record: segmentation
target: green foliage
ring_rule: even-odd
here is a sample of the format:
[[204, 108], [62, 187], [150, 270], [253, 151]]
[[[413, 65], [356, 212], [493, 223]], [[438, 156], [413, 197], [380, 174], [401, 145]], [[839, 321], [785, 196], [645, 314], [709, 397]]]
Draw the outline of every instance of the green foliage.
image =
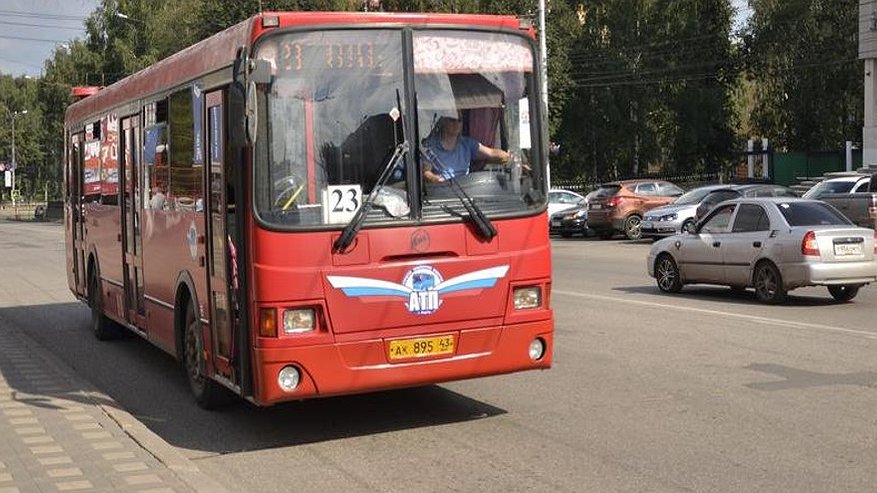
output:
[[[0, 128], [0, 161], [11, 164], [13, 159], [12, 145], [14, 128], [16, 172], [16, 189], [26, 191], [33, 190], [41, 171], [40, 166], [45, 157], [41, 143], [45, 131], [40, 124], [42, 114], [38, 99], [37, 82], [31, 78], [0, 75], [0, 117], [4, 123]], [[3, 192], [2, 198], [5, 202], [11, 198], [5, 187], [0, 187]]]
[[[577, 4], [574, 18], [580, 23], [580, 30], [570, 30], [568, 58], [570, 89], [563, 94], [570, 99], [563, 107], [560, 128], [552, 135], [561, 144], [561, 155], [551, 162], [555, 176], [599, 181], [649, 173], [670, 173], [715, 172], [731, 161], [734, 140], [731, 92], [735, 78], [735, 66], [729, 37], [731, 10], [727, 0], [597, 0]], [[553, 58], [564, 55], [550, 52]]]
[[803, 151], [816, 151], [840, 148], [846, 140], [859, 141], [863, 122], [863, 78], [860, 63], [857, 59], [858, 1], [852, 0], [752, 0], [754, 15], [744, 38], [746, 75], [754, 82], [752, 129], [758, 136], [770, 138], [775, 148], [786, 148]]
[[[854, 0], [750, 0], [754, 18], [739, 39], [731, 38], [731, 0], [546, 0], [550, 139], [560, 145], [560, 153], [552, 157], [552, 176], [597, 181], [652, 172], [683, 174], [726, 169], [740, 159], [738, 152], [747, 137], [767, 137], [777, 147], [799, 150], [835, 149], [845, 140], [859, 140], [863, 117], [861, 68], [857, 58], [858, 3]], [[63, 118], [72, 85], [107, 85], [251, 16], [260, 11], [305, 10], [342, 11], [364, 10], [364, 0], [104, 0], [86, 20], [86, 37], [56, 48], [39, 81], [0, 75], [0, 111], [8, 122], [10, 111], [29, 110], [16, 118], [16, 145], [22, 185], [33, 193], [47, 188], [53, 197], [60, 196]], [[538, 24], [537, 2], [529, 0], [384, 0], [381, 7], [386, 11], [514, 14]], [[0, 125], [0, 160], [11, 158], [11, 128]]]

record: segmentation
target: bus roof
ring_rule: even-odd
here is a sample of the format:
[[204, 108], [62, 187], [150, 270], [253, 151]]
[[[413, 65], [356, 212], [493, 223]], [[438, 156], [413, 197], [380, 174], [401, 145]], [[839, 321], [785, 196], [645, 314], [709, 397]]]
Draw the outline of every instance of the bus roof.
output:
[[[501, 29], [527, 29], [532, 37], [532, 27], [523, 25], [518, 18], [508, 15], [375, 12], [263, 12], [247, 19], [166, 58], [99, 91], [93, 95], [71, 104], [66, 111], [66, 122], [77, 122], [99, 114], [133, 99], [146, 97], [231, 65], [240, 46], [250, 46], [255, 39], [268, 32], [279, 28], [326, 25], [342, 25], [371, 24], [388, 26], [409, 25], [434, 25], [439, 26], [462, 25]], [[265, 27], [265, 20], [273, 21], [276, 17], [277, 27]]]

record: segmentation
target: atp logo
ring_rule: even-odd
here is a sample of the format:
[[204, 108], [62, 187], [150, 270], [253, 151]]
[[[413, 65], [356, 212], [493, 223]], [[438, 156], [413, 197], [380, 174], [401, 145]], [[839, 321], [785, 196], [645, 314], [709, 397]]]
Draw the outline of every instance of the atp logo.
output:
[[431, 266], [421, 266], [415, 268], [408, 272], [402, 282], [403, 285], [411, 289], [409, 296], [409, 300], [406, 306], [410, 312], [417, 314], [429, 314], [437, 311], [441, 303], [438, 292], [435, 287], [443, 282], [443, 280], [439, 272]]
[[445, 280], [438, 270], [428, 265], [419, 265], [408, 271], [403, 278], [401, 283], [360, 277], [334, 276], [326, 276], [329, 283], [349, 297], [369, 297], [380, 296], [401, 298], [405, 300], [404, 304], [409, 312], [418, 315], [428, 315], [437, 311], [443, 303], [441, 296], [448, 293], [471, 290], [474, 296], [481, 290], [494, 287], [497, 281], [507, 274], [509, 266], [505, 265], [476, 271], [461, 275]]

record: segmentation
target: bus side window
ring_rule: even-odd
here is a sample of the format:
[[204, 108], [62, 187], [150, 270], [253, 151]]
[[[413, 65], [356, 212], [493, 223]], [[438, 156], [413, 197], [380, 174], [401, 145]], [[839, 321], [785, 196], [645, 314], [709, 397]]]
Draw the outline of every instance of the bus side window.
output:
[[162, 124], [146, 130], [146, 136], [144, 148], [144, 162], [146, 169], [144, 180], [145, 186], [144, 208], [161, 209], [165, 207], [167, 195], [168, 176], [166, 134], [166, 125]]
[[200, 142], [199, 138], [196, 142], [195, 135], [193, 109], [194, 105], [191, 86], [183, 90], [173, 93], [170, 97], [169, 119], [170, 123], [170, 133], [169, 137], [170, 145], [170, 187], [167, 199], [171, 209], [195, 212], [197, 203], [203, 204], [203, 153], [201, 148], [196, 152], [196, 147]]
[[100, 202], [105, 205], [119, 205], [119, 166], [118, 151], [119, 135], [118, 118], [112, 113], [102, 117], [101, 122], [100, 157]]

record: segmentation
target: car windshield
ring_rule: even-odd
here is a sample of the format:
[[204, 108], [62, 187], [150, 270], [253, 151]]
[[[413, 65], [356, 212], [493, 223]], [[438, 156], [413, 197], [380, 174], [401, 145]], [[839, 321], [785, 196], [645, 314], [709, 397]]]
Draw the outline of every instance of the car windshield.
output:
[[[535, 213], [546, 201], [537, 118], [529, 118], [539, 110], [533, 45], [524, 35], [466, 30], [417, 30], [409, 37], [402, 29], [376, 28], [278, 33], [264, 37], [255, 49], [255, 57], [271, 63], [270, 83], [260, 84], [254, 179], [254, 201], [258, 217], [264, 223], [285, 228], [344, 227], [369, 195], [375, 199], [365, 222], [459, 219], [460, 199], [447, 183], [427, 184], [423, 174], [427, 168], [419, 148], [435, 132], [440, 119], [456, 123], [464, 170], [456, 167], [456, 154], [442, 158], [465, 192], [487, 216]], [[377, 188], [379, 177], [386, 177], [383, 187]], [[479, 145], [496, 150], [487, 155]]]
[[778, 208], [790, 226], [846, 225], [853, 225], [850, 221], [833, 207], [821, 202], [784, 202], [778, 204]]
[[817, 184], [803, 194], [803, 198], [808, 198], [817, 199], [825, 194], [832, 193], [849, 193], [856, 182], [843, 180], [844, 181], [824, 181]]
[[709, 204], [713, 205], [726, 200], [730, 200], [741, 196], [738, 192], [731, 190], [720, 190], [716, 191], [710, 192], [703, 202]]
[[673, 203], [677, 205], [689, 205], [696, 204], [700, 203], [703, 199], [712, 189], [708, 187], [702, 187], [700, 188], [696, 188], [685, 193], [677, 198]]

